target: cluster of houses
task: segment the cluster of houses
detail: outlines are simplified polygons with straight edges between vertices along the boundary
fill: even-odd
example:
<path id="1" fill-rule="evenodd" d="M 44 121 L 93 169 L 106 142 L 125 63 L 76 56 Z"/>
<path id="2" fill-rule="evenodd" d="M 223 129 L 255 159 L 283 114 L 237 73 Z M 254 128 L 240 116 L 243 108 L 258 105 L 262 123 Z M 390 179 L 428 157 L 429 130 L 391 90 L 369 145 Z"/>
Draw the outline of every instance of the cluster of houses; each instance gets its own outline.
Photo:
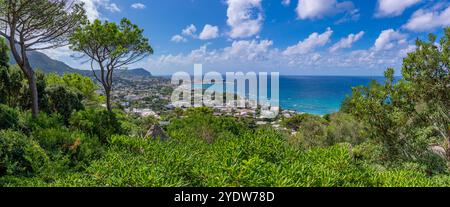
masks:
<path id="1" fill-rule="evenodd" d="M 136 113 L 143 116 L 147 116 L 155 114 L 151 109 L 155 103 L 162 102 L 169 102 L 170 100 L 171 91 L 173 87 L 168 79 L 158 77 L 138 78 L 128 77 L 126 78 L 117 78 L 112 95 L 114 100 L 118 101 L 125 110 L 129 112 Z M 169 90 L 160 90 L 163 88 L 171 89 Z"/>
<path id="2" fill-rule="evenodd" d="M 191 103 L 178 105 L 171 104 L 171 93 L 166 92 L 162 92 L 161 88 L 165 87 L 173 89 L 177 86 L 172 85 L 169 79 L 159 78 L 146 78 L 144 79 L 121 79 L 117 81 L 113 93 L 114 100 L 117 100 L 127 113 L 134 114 L 143 117 L 147 117 L 152 116 L 160 120 L 162 111 L 169 112 L 179 107 L 185 110 L 188 108 L 182 106 L 191 105 Z M 239 118 L 251 118 L 255 119 L 257 125 L 270 125 L 276 129 L 283 129 L 281 125 L 281 120 L 284 118 L 289 118 L 300 112 L 289 110 L 283 110 L 278 107 L 272 107 L 271 110 L 261 110 L 260 107 L 253 107 L 257 104 L 247 99 L 241 106 L 245 107 L 238 107 L 228 104 L 212 106 L 213 112 L 215 116 L 225 116 Z M 152 103 L 156 102 L 164 102 L 163 108 L 152 107 Z M 205 105 L 215 105 L 213 104 L 203 103 Z"/>

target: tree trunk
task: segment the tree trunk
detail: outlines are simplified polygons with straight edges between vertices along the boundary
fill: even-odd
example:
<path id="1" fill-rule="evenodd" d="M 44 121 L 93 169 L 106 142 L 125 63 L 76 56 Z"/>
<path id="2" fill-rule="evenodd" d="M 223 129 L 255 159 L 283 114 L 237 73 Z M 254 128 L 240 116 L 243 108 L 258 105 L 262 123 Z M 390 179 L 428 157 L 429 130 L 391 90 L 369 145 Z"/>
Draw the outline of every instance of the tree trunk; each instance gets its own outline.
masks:
<path id="1" fill-rule="evenodd" d="M 32 106 L 31 104 L 32 114 L 33 118 L 37 118 L 37 117 L 39 113 L 39 102 L 37 86 L 36 77 L 34 72 L 30 64 L 26 55 L 26 53 L 22 53 L 24 54 L 22 58 L 23 62 L 23 67 L 26 74 L 27 80 L 28 78 L 29 89 L 31 96 Z"/>
<path id="2" fill-rule="evenodd" d="M 37 118 L 37 117 L 39 113 L 39 103 L 37 87 L 36 82 L 36 78 L 33 70 L 27 58 L 24 44 L 21 45 L 21 49 L 20 52 L 22 55 L 19 54 L 19 52 L 16 47 L 15 40 L 16 39 L 12 38 L 10 38 L 15 36 L 13 32 L 10 37 L 9 39 L 10 44 L 10 48 L 14 58 L 24 74 L 27 78 L 32 102 L 32 114 L 33 118 Z"/>
<path id="3" fill-rule="evenodd" d="M 28 77 L 29 89 L 30 89 L 32 104 L 32 114 L 34 118 L 38 118 L 37 117 L 39 113 L 39 103 L 37 86 L 36 82 L 36 78 L 33 71 L 31 71 L 31 77 Z"/>
<path id="4" fill-rule="evenodd" d="M 107 110 L 110 112 L 112 112 L 111 97 L 111 90 L 107 88 L 105 88 L 106 98 L 106 102 Z"/>

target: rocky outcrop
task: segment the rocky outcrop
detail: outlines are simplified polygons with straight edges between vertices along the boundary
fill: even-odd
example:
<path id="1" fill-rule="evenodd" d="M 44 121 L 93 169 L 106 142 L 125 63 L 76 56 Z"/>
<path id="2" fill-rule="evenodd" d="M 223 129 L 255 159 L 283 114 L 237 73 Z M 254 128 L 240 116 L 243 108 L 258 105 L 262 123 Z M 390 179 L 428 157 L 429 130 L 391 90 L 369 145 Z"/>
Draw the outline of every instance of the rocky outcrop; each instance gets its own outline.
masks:
<path id="1" fill-rule="evenodd" d="M 442 158 L 442 159 L 446 159 L 446 160 L 448 159 L 446 150 L 442 147 L 437 145 L 433 145 L 429 147 L 430 152 L 431 152 L 436 155 Z"/>
<path id="2" fill-rule="evenodd" d="M 147 132 L 145 138 L 148 139 L 152 139 L 157 140 L 166 141 L 170 138 L 169 137 L 161 126 L 155 124 L 154 126 L 153 124 Z"/>

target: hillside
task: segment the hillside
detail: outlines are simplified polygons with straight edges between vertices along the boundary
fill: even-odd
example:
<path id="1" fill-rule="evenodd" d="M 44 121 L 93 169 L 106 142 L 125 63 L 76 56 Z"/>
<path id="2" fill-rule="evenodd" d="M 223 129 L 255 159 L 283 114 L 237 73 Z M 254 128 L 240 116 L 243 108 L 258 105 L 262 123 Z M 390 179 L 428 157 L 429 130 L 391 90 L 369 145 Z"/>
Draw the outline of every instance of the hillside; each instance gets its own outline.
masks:
<path id="1" fill-rule="evenodd" d="M 28 53 L 31 64 L 34 69 L 40 69 L 47 73 L 55 73 L 59 74 L 70 73 L 78 73 L 87 76 L 92 76 L 92 70 L 81 70 L 75 69 L 69 66 L 65 63 L 61 61 L 55 60 L 49 57 L 45 53 L 37 52 L 33 51 Z M 150 72 L 142 68 L 133 69 L 117 71 L 116 74 L 117 75 L 132 77 L 151 77 L 152 75 Z M 16 64 L 14 58 L 10 58 L 10 64 Z"/>

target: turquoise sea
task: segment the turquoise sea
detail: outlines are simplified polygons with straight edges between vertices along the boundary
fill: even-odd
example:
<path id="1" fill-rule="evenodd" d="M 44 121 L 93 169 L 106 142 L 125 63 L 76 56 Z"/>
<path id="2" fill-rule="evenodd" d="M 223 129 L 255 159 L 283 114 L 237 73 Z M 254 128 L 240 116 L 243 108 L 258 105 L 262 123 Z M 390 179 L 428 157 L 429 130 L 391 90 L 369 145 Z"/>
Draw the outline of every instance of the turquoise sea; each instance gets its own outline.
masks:
<path id="1" fill-rule="evenodd" d="M 373 79 L 380 82 L 384 81 L 384 77 L 355 77 L 333 76 L 280 76 L 279 82 L 280 86 L 280 105 L 282 109 L 297 110 L 295 111 L 319 115 L 327 114 L 339 111 L 342 102 L 347 95 L 351 95 L 353 86 L 368 85 Z M 203 85 L 204 90 L 205 88 L 215 87 L 210 85 Z M 211 88 L 214 90 L 222 92 L 223 89 Z M 246 95 L 249 96 L 247 89 Z"/>
<path id="2" fill-rule="evenodd" d="M 331 76 L 282 76 L 280 79 L 280 104 L 283 109 L 290 109 L 313 114 L 322 115 L 339 111 L 342 102 L 347 95 L 351 95 L 353 86 L 368 85 L 373 79 L 380 82 L 384 81 L 384 77 L 353 77 Z"/>

